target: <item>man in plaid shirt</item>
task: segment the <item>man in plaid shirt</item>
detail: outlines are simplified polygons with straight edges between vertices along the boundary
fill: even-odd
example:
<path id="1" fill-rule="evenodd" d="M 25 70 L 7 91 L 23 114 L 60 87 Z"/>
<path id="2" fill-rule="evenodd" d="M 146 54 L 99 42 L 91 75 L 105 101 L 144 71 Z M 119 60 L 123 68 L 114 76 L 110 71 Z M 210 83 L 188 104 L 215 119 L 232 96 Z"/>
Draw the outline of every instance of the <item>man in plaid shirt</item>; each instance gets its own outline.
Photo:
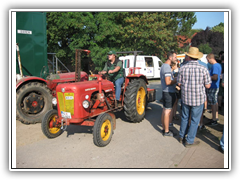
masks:
<path id="1" fill-rule="evenodd" d="M 185 52 L 186 56 L 185 58 L 188 62 L 180 68 L 178 77 L 177 82 L 181 88 L 182 93 L 181 97 L 182 101 L 182 111 L 181 124 L 179 134 L 180 137 L 179 140 L 182 143 L 185 138 L 186 141 L 185 146 L 188 147 L 199 144 L 199 141 L 194 141 L 196 135 L 199 122 L 203 111 L 204 105 L 206 98 L 205 88 L 210 88 L 211 84 L 211 80 L 209 72 L 207 68 L 199 64 L 197 60 L 203 56 L 203 53 L 199 52 L 199 49 L 195 47 L 190 47 L 188 54 Z M 191 113 L 191 123 L 187 131 L 189 116 Z M 186 133 L 187 135 L 186 140 L 185 137 Z"/>

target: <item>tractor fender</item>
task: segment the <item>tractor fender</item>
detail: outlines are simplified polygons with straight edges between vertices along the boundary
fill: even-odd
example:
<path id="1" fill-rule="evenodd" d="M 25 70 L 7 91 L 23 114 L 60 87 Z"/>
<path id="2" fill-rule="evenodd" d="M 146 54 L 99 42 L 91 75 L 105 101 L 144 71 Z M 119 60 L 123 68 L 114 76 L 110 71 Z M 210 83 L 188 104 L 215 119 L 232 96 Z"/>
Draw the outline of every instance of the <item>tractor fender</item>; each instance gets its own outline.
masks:
<path id="1" fill-rule="evenodd" d="M 24 77 L 17 81 L 16 84 L 16 90 L 18 90 L 23 84 L 27 84 L 26 83 L 35 81 L 40 82 L 47 84 L 48 81 L 42 78 L 41 78 L 34 76 L 26 76 L 28 77 Z"/>
<path id="2" fill-rule="evenodd" d="M 142 79 L 146 82 L 147 86 L 149 84 L 147 79 L 145 75 L 139 74 L 135 74 L 133 75 L 129 75 L 126 77 L 127 83 L 127 85 L 130 80 L 131 82 L 131 79 L 141 78 Z"/>

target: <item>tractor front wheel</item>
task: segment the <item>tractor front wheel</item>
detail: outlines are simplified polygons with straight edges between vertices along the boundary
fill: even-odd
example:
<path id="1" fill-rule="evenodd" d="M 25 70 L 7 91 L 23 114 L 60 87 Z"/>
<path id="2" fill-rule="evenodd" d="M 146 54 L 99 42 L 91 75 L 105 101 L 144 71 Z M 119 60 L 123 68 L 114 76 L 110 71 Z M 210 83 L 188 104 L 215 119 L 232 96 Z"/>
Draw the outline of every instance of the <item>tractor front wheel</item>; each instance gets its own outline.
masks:
<path id="1" fill-rule="evenodd" d="M 58 114 L 57 110 L 53 109 L 49 111 L 48 111 L 44 117 L 43 117 L 41 125 L 41 128 L 44 135 L 49 138 L 55 138 L 59 136 L 63 133 L 63 130 L 61 128 L 61 124 L 57 124 L 57 119 L 55 118 L 59 115 Z"/>
<path id="2" fill-rule="evenodd" d="M 113 120 L 111 116 L 107 113 L 102 113 L 104 114 L 99 115 L 96 120 L 94 124 L 93 131 L 93 140 L 95 145 L 101 147 L 103 147 L 109 144 L 111 140 L 113 133 Z"/>

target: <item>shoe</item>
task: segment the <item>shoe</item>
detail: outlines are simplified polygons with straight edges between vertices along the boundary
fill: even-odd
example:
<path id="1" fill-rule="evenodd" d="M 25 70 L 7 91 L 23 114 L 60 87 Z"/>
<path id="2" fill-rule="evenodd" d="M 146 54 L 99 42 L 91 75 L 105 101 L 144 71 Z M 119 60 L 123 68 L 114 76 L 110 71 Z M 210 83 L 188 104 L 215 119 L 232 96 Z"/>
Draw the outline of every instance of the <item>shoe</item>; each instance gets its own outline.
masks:
<path id="1" fill-rule="evenodd" d="M 205 124 L 205 125 L 210 126 L 214 126 L 218 125 L 217 121 L 213 120 L 209 121 L 211 122 Z"/>
<path id="2" fill-rule="evenodd" d="M 197 128 L 201 131 L 202 130 L 206 130 L 206 129 L 205 125 L 202 125 Z"/>
<path id="3" fill-rule="evenodd" d="M 181 143 L 183 143 L 183 138 L 179 138 L 179 143 L 183 144 Z"/>
<path id="4" fill-rule="evenodd" d="M 122 105 L 121 101 L 118 101 L 117 99 L 117 107 L 122 107 Z"/>
<path id="5" fill-rule="evenodd" d="M 200 144 L 200 141 L 195 141 L 191 144 L 190 144 L 187 142 L 186 141 L 185 146 L 186 148 L 198 145 Z"/>
<path id="6" fill-rule="evenodd" d="M 169 127 L 173 127 L 173 123 L 169 123 Z"/>
<path id="7" fill-rule="evenodd" d="M 168 132 L 164 132 L 163 136 L 169 137 L 173 137 L 177 135 L 176 134 L 170 131 Z"/>

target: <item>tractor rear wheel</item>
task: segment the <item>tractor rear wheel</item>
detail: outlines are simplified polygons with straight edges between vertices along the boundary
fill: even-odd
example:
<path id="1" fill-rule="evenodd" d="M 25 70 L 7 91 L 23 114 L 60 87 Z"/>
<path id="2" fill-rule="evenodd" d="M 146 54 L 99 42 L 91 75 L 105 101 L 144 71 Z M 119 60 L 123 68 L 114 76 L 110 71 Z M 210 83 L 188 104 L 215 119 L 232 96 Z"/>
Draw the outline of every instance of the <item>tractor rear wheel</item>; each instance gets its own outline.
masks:
<path id="1" fill-rule="evenodd" d="M 126 89 L 125 95 L 124 98 L 124 113 L 126 116 L 127 120 L 128 120 L 135 123 L 137 122 L 141 122 L 144 119 L 146 106 L 147 89 L 145 81 L 142 79 L 133 79 L 129 84 Z"/>
<path id="2" fill-rule="evenodd" d="M 99 115 L 96 120 L 94 124 L 93 131 L 93 140 L 95 145 L 101 147 L 103 147 L 109 144 L 111 140 L 113 133 L 113 120 L 111 116 L 107 113 L 102 113 L 104 114 Z"/>
<path id="3" fill-rule="evenodd" d="M 17 90 L 16 99 L 16 110 L 17 120 L 18 120 L 25 124 L 32 124 L 39 123 L 41 122 L 43 117 L 46 113 L 48 110 L 52 109 L 52 96 L 50 91 L 46 86 L 45 84 L 37 82 L 29 82 L 21 87 Z"/>
<path id="4" fill-rule="evenodd" d="M 62 131 L 60 123 L 57 127 L 56 122 L 57 124 L 56 116 L 58 116 L 58 111 L 54 109 L 53 109 L 49 111 L 48 111 L 45 116 L 44 116 L 42 120 L 41 127 L 43 134 L 50 139 L 53 138 L 55 138 L 59 136 L 63 133 L 63 129 Z"/>

